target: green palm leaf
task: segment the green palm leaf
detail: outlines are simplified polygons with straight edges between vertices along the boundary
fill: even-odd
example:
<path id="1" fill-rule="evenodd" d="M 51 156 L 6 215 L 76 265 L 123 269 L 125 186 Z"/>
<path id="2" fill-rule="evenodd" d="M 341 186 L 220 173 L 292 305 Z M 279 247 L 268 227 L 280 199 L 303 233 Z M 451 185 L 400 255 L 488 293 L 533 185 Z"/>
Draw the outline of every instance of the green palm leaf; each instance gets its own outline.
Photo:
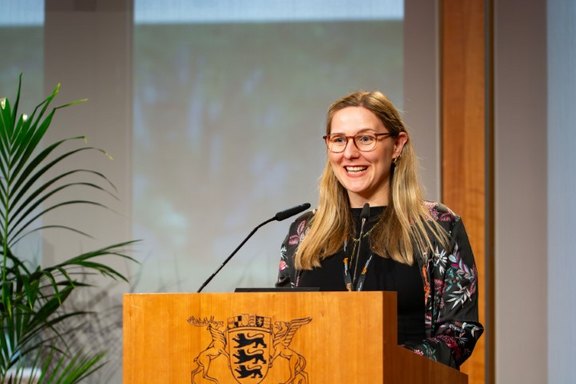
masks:
<path id="1" fill-rule="evenodd" d="M 87 145 L 84 136 L 71 137 L 47 144 L 43 142 L 57 110 L 86 100 L 80 100 L 55 107 L 50 107 L 60 90 L 59 83 L 46 99 L 37 105 L 30 116 L 18 115 L 22 77 L 13 104 L 7 99 L 0 99 L 0 254 L 1 258 L 0 339 L 0 384 L 7 382 L 16 383 L 31 375 L 41 384 L 53 383 L 60 384 L 76 383 L 98 370 L 103 364 L 103 352 L 79 353 L 73 335 L 78 329 L 70 321 L 91 314 L 83 310 L 70 309 L 66 304 L 76 290 L 92 286 L 89 276 L 98 275 L 120 281 L 128 281 L 126 276 L 107 264 L 105 256 L 136 261 L 127 254 L 134 241 L 121 242 L 70 257 L 56 264 L 47 266 L 36 265 L 14 253 L 14 246 L 31 233 L 46 230 L 64 230 L 87 236 L 82 230 L 60 223 L 41 223 L 42 219 L 49 212 L 75 206 L 107 207 L 99 201 L 88 199 L 62 199 L 63 192 L 75 189 L 88 189 L 115 198 L 115 186 L 106 176 L 93 170 L 73 167 L 56 172 L 84 152 L 93 151 L 107 155 L 103 150 Z"/>

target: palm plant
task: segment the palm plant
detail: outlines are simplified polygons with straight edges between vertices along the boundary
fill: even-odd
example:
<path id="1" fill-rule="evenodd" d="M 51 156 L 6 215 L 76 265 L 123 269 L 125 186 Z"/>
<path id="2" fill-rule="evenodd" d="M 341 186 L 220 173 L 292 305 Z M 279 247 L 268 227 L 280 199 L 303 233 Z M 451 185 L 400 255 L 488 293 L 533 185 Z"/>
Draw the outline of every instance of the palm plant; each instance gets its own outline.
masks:
<path id="1" fill-rule="evenodd" d="M 47 213 L 67 206 L 84 205 L 106 206 L 96 201 L 87 199 L 61 199 L 62 192 L 78 186 L 108 193 L 115 188 L 103 174 L 87 169 L 72 168 L 57 172 L 56 166 L 61 167 L 83 151 L 104 151 L 87 145 L 83 136 L 73 137 L 47 144 L 42 141 L 57 110 L 81 101 L 66 104 L 49 109 L 60 88 L 59 84 L 49 96 L 38 105 L 30 116 L 23 114 L 18 116 L 21 88 L 21 76 L 14 104 L 5 98 L 0 99 L 0 232 L 1 274 L 0 321 L 0 384 L 26 382 L 31 375 L 34 383 L 76 383 L 93 373 L 102 366 L 104 354 L 100 352 L 77 353 L 77 346 L 70 345 L 71 333 L 75 330 L 69 321 L 87 316 L 87 312 L 65 306 L 66 301 L 77 288 L 90 286 L 85 277 L 90 274 L 99 274 L 111 279 L 128 281 L 125 276 L 105 263 L 101 257 L 110 256 L 133 260 L 125 251 L 132 241 L 115 244 L 69 258 L 55 265 L 43 266 L 17 254 L 16 246 L 31 233 L 48 229 L 66 230 L 88 235 L 78 229 L 58 224 L 44 224 L 41 220 Z M 74 148 L 65 150 L 72 143 Z"/>

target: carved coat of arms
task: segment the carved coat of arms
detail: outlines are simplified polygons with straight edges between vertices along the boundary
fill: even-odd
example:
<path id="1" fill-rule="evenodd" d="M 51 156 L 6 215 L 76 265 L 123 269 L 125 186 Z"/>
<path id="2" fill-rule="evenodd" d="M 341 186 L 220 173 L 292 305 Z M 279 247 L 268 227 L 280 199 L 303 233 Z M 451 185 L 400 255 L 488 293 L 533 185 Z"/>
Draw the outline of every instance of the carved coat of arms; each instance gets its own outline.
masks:
<path id="1" fill-rule="evenodd" d="M 289 374 L 285 381 L 286 384 L 292 383 L 307 384 L 308 378 L 305 370 L 306 364 L 305 358 L 290 347 L 293 338 L 299 328 L 313 320 L 309 317 L 294 319 L 290 321 L 274 321 L 269 317 L 252 314 L 243 314 L 228 318 L 225 328 L 224 322 L 206 318 L 202 319 L 192 316 L 188 319 L 188 323 L 194 326 L 203 327 L 210 333 L 212 341 L 194 358 L 195 366 L 191 373 L 191 384 L 198 384 L 204 382 L 220 383 L 211 370 L 211 366 L 215 359 L 226 358 L 228 362 L 230 376 L 239 384 L 259 384 L 265 379 L 275 360 L 279 358 L 288 360 Z"/>

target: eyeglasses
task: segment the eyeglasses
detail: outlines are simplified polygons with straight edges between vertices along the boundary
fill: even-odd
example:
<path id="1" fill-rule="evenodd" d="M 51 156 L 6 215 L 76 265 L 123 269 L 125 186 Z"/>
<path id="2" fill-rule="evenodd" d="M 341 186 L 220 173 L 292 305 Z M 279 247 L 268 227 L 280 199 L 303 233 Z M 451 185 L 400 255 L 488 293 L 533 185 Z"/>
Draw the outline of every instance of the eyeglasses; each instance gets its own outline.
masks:
<path id="1" fill-rule="evenodd" d="M 334 134 L 323 136 L 328 149 L 330 151 L 334 153 L 340 153 L 344 151 L 348 143 L 349 139 L 352 139 L 358 150 L 365 152 L 373 151 L 375 149 L 378 137 L 385 137 L 393 136 L 393 134 L 389 132 L 385 133 L 362 133 L 352 136 L 347 136 L 343 134 Z"/>

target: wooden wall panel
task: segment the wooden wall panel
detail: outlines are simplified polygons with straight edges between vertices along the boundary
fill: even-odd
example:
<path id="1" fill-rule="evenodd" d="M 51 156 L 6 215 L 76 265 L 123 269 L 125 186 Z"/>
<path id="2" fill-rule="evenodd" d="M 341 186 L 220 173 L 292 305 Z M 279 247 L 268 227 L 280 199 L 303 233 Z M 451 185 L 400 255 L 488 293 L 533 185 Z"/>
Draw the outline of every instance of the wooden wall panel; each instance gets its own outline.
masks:
<path id="1" fill-rule="evenodd" d="M 487 260 L 487 233 L 490 204 L 490 167 L 486 164 L 491 164 L 490 135 L 487 134 L 489 105 L 489 71 L 487 49 L 490 45 L 487 39 L 486 27 L 492 25 L 487 20 L 489 0 L 441 0 L 440 7 L 441 135 L 442 155 L 442 200 L 463 218 L 474 251 L 479 274 L 480 300 L 479 304 L 481 321 L 487 329 L 484 335 L 479 341 L 472 356 L 462 367 L 462 371 L 469 375 L 470 384 L 481 384 L 492 382 L 490 370 L 494 366 L 489 361 L 494 354 L 486 348 L 494 344 L 489 342 L 491 335 L 487 313 L 492 313 L 493 301 L 489 299 L 492 291 L 486 274 L 491 265 Z"/>

